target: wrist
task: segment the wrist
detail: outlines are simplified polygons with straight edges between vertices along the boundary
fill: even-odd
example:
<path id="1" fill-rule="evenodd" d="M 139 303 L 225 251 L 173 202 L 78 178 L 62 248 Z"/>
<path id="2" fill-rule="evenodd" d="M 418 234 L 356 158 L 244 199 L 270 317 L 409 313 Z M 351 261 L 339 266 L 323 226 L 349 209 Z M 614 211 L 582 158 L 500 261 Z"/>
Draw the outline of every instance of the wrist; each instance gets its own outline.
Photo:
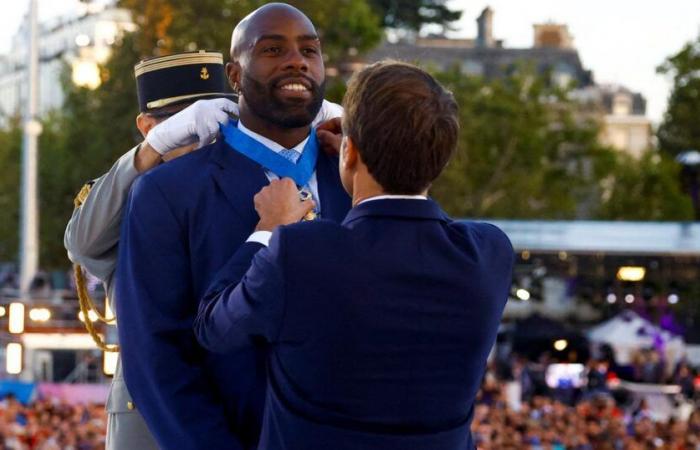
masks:
<path id="1" fill-rule="evenodd" d="M 134 159 L 134 167 L 140 174 L 158 165 L 162 162 L 161 156 L 148 142 L 144 141 L 136 151 Z"/>

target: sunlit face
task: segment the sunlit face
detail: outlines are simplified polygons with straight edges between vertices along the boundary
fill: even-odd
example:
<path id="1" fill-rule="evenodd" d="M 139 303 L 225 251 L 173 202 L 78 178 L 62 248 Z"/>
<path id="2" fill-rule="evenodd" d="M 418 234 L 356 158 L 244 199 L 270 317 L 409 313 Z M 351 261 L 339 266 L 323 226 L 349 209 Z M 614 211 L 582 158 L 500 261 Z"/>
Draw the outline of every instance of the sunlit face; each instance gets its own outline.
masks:
<path id="1" fill-rule="evenodd" d="M 282 127 L 291 128 L 309 125 L 316 116 L 322 104 L 325 85 L 325 73 L 320 42 L 311 23 L 304 18 L 285 11 L 270 14 L 256 22 L 255 32 L 241 58 L 240 89 L 242 99 L 253 113 L 269 122 Z"/>

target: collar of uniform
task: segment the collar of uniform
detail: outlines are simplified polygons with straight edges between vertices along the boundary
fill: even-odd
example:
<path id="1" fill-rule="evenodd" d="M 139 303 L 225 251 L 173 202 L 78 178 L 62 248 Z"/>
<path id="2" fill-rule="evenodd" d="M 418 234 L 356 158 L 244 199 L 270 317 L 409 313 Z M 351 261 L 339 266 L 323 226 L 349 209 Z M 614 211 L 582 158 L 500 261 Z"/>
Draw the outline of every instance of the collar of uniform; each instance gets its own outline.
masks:
<path id="1" fill-rule="evenodd" d="M 343 224 L 348 224 L 362 217 L 375 216 L 392 217 L 416 219 L 422 219 L 448 221 L 449 219 L 436 202 L 430 199 L 383 198 L 371 201 L 363 202 L 352 208 L 344 219 Z"/>
<path id="2" fill-rule="evenodd" d="M 402 199 L 427 200 L 427 197 L 423 195 L 377 195 L 379 196 L 370 197 L 365 199 L 358 203 L 358 205 L 368 202 L 372 201 L 388 199 Z"/>
<path id="3" fill-rule="evenodd" d="M 261 135 L 249 129 L 243 125 L 241 120 L 238 120 L 237 126 L 240 131 L 245 134 L 256 140 L 270 149 L 277 153 L 281 152 L 281 151 L 286 149 L 285 147 L 272 140 Z M 306 136 L 308 137 L 291 149 L 295 151 L 302 155 L 304 147 L 310 137 Z"/>

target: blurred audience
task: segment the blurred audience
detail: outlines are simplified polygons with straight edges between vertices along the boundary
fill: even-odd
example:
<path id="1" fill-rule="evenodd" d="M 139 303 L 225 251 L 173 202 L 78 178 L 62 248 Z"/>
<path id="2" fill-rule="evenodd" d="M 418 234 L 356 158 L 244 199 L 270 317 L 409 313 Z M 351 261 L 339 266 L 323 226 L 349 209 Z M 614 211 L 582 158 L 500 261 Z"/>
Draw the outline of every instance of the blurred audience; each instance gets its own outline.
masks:
<path id="1" fill-rule="evenodd" d="M 553 390 L 548 393 L 528 395 L 532 390 L 510 389 L 512 384 L 520 385 L 520 381 L 528 370 L 521 359 L 515 359 L 513 365 L 514 376 L 509 381 L 497 379 L 495 370 L 487 370 L 474 414 L 473 431 L 479 450 L 648 450 L 652 449 L 671 450 L 700 450 L 700 411 L 694 411 L 686 422 L 673 418 L 655 423 L 644 400 L 631 410 L 625 411 L 608 392 L 605 386 L 605 380 L 608 375 L 608 364 L 603 361 L 590 361 L 586 371 L 588 379 L 591 383 L 572 404 L 564 403 L 555 396 Z M 685 368 L 678 369 L 678 377 L 688 376 Z M 516 399 L 512 397 L 512 392 L 524 394 Z M 541 369 L 539 362 L 533 365 L 536 372 Z M 539 393 L 546 389 L 537 389 Z"/>
<path id="2" fill-rule="evenodd" d="M 106 416 L 103 405 L 94 404 L 90 405 L 72 405 L 50 400 L 40 400 L 25 406 L 20 403 L 11 395 L 0 401 L 0 450 L 93 450 L 104 449 L 105 444 Z"/>

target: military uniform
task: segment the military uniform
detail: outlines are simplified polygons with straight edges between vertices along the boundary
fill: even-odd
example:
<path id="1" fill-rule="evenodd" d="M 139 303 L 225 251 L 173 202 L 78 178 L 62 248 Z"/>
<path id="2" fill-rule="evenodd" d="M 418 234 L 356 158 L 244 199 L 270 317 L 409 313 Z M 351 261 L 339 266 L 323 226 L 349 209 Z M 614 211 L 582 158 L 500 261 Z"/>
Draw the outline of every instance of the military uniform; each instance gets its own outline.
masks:
<path id="1" fill-rule="evenodd" d="M 123 155 L 108 172 L 83 187 L 76 200 L 76 207 L 65 231 L 64 242 L 70 260 L 101 280 L 114 311 L 117 299 L 114 294 L 115 284 L 114 276 L 117 263 L 118 245 L 123 207 L 132 185 L 139 175 L 134 165 L 138 146 Z M 224 92 L 225 77 L 223 69 L 223 57 L 220 53 L 191 52 L 147 60 L 137 65 L 135 69 L 141 111 L 147 113 L 157 113 L 160 108 L 191 102 L 197 99 L 230 96 Z M 127 449 L 145 450 L 158 448 L 127 388 L 122 374 L 121 361 L 118 362 L 106 404 L 108 416 L 108 426 L 106 448 L 110 450 Z"/>

